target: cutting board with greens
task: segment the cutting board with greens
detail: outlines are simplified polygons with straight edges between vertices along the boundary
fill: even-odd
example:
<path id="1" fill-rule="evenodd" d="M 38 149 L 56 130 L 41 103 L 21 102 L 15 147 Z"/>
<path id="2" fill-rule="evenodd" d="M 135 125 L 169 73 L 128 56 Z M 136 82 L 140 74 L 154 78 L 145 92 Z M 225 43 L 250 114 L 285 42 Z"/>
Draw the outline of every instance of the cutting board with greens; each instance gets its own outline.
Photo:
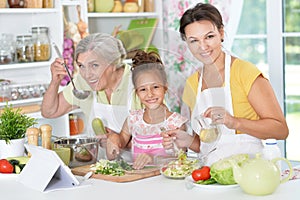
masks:
<path id="1" fill-rule="evenodd" d="M 90 177 L 92 178 L 105 180 L 115 182 L 129 182 L 155 176 L 160 175 L 160 171 L 159 167 L 151 166 L 146 166 L 145 168 L 138 170 L 134 170 L 129 164 L 124 161 L 110 161 L 102 159 L 96 163 L 92 165 L 88 165 L 74 168 L 71 169 L 72 173 L 75 175 L 83 176 L 90 171 L 93 171 L 93 175 Z"/>

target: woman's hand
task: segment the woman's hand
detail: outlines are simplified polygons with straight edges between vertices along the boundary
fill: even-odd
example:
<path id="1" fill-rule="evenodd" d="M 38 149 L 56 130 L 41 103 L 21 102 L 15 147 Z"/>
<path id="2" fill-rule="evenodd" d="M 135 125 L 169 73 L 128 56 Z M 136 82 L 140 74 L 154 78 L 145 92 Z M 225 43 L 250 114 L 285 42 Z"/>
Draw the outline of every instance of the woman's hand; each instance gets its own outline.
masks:
<path id="1" fill-rule="evenodd" d="M 63 66 L 64 60 L 61 58 L 56 58 L 54 62 L 52 63 L 50 68 L 52 76 L 52 82 L 58 83 L 62 82 L 61 81 L 67 74 L 65 67 Z"/>
<path id="2" fill-rule="evenodd" d="M 138 154 L 133 164 L 133 168 L 136 169 L 140 169 L 144 168 L 145 165 L 153 163 L 153 156 L 143 153 L 142 154 Z"/>
<path id="3" fill-rule="evenodd" d="M 210 107 L 204 112 L 203 116 L 206 117 L 211 118 L 212 122 L 212 123 L 217 124 L 224 124 L 227 128 L 231 129 L 235 129 L 234 124 L 236 119 L 227 111 L 222 107 Z"/>
<path id="4" fill-rule="evenodd" d="M 119 135 L 114 133 L 110 133 L 112 134 L 107 134 L 106 151 L 106 155 L 108 160 L 112 160 L 117 158 L 117 157 L 120 153 L 121 142 L 120 139 Z"/>
<path id="5" fill-rule="evenodd" d="M 108 136 L 107 135 L 109 134 L 101 134 L 94 136 L 99 139 L 100 146 L 104 148 L 106 148 L 107 140 Z"/>

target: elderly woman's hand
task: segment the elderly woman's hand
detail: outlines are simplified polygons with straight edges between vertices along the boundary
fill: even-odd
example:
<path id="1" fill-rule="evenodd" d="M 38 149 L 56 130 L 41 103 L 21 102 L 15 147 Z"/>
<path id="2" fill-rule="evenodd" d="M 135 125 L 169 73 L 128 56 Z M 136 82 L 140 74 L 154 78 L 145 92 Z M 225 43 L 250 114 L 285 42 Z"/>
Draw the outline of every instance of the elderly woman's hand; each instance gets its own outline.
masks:
<path id="1" fill-rule="evenodd" d="M 107 159 L 110 160 L 116 159 L 117 157 L 120 153 L 120 149 L 121 143 L 120 138 L 118 134 L 113 133 L 111 134 L 107 134 L 106 152 Z"/>
<path id="2" fill-rule="evenodd" d="M 63 66 L 64 60 L 61 58 L 56 58 L 54 62 L 52 63 L 50 68 L 52 76 L 52 82 L 55 82 L 60 84 L 61 81 L 67 74 L 65 67 Z"/>

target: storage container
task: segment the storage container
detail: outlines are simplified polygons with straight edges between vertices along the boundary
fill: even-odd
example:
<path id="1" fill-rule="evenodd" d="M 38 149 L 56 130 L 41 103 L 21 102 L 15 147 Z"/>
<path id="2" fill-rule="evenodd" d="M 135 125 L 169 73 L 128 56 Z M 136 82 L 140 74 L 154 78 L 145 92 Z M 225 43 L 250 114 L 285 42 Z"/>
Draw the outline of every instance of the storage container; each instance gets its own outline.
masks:
<path id="1" fill-rule="evenodd" d="M 46 27 L 32 27 L 32 35 L 34 50 L 34 61 L 47 61 L 50 59 L 51 55 L 51 51 L 50 40 L 48 34 L 48 28 Z"/>
<path id="2" fill-rule="evenodd" d="M 17 36 L 16 47 L 17 61 L 22 63 L 23 62 L 33 62 L 34 60 L 33 48 L 32 37 L 31 35 L 19 35 L 21 36 Z"/>

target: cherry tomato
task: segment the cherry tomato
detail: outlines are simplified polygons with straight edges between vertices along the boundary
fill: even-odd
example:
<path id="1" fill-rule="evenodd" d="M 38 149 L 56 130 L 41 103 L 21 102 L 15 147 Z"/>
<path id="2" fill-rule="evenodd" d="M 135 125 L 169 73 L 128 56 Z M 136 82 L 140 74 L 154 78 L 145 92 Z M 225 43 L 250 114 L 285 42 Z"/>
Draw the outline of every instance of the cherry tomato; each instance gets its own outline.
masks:
<path id="1" fill-rule="evenodd" d="M 7 160 L 5 159 L 1 159 L 0 162 L 0 173 L 13 173 L 14 169 L 13 165 Z"/>
<path id="2" fill-rule="evenodd" d="M 210 174 L 210 167 L 206 166 L 203 166 L 202 168 L 194 170 L 192 173 L 192 177 L 194 181 L 205 180 L 209 179 L 211 177 Z"/>

